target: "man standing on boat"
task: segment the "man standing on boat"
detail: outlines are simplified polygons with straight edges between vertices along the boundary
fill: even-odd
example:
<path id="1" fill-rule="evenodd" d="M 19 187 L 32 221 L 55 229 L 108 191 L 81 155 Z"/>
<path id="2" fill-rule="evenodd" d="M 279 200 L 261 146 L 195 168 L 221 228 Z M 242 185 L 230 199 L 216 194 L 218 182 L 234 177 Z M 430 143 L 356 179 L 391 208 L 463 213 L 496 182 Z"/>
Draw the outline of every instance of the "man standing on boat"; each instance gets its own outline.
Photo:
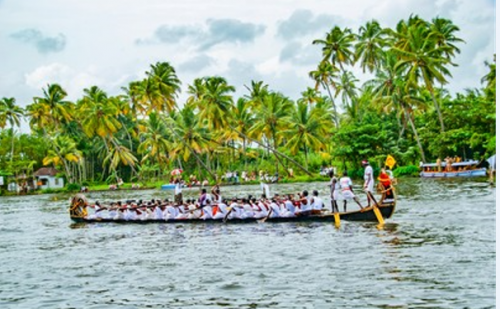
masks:
<path id="1" fill-rule="evenodd" d="M 347 171 L 344 171 L 343 176 L 344 177 L 341 177 L 339 181 L 339 185 L 341 192 L 341 197 L 344 201 L 344 212 L 348 211 L 347 210 L 347 201 L 350 200 L 354 200 L 359 206 L 362 211 L 364 209 L 359 200 L 355 195 L 352 188 L 352 182 L 349 176 L 348 175 Z"/>
<path id="2" fill-rule="evenodd" d="M 332 212 L 339 212 L 337 201 L 339 199 L 340 185 L 334 173 L 333 169 L 329 171 L 330 182 L 329 187 L 330 185 L 330 190 L 331 206 Z"/>
<path id="3" fill-rule="evenodd" d="M 363 188 L 367 195 L 368 204 L 366 205 L 369 207 L 371 203 L 370 195 L 374 194 L 373 193 L 374 186 L 373 169 L 367 160 L 363 160 L 361 164 L 365 167 L 364 174 L 364 184 Z"/>

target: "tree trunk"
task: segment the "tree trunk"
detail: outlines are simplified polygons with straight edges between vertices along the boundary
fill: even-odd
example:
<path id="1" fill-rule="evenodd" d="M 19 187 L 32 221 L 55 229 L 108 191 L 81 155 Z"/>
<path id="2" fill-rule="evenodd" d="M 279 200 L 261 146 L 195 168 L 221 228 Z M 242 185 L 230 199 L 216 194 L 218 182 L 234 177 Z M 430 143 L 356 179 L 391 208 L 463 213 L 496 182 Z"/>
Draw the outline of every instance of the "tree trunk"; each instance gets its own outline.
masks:
<path id="1" fill-rule="evenodd" d="M 305 161 L 305 166 L 307 170 L 308 168 L 308 162 L 307 151 L 307 147 L 308 146 L 304 145 L 304 149 Z"/>
<path id="2" fill-rule="evenodd" d="M 439 106 L 435 97 L 434 92 L 431 88 L 430 90 L 431 96 L 437 113 L 441 128 L 441 133 L 443 133 L 445 132 L 445 128 L 441 112 Z"/>
<path id="3" fill-rule="evenodd" d="M 338 116 L 335 103 L 329 87 L 326 83 L 322 83 L 324 88 L 326 89 L 332 102 L 332 104 L 334 111 L 334 121 L 337 129 L 339 127 Z"/>
<path id="4" fill-rule="evenodd" d="M 247 169 L 247 162 L 246 147 L 246 140 L 247 139 L 243 138 L 243 148 L 244 164 L 244 168 L 246 172 Z"/>
<path id="5" fill-rule="evenodd" d="M 14 131 L 14 126 L 12 125 L 11 131 L 12 135 L 11 144 L 11 162 L 13 162 L 14 154 L 14 140 L 15 136 Z"/>
<path id="6" fill-rule="evenodd" d="M 295 160 L 284 154 L 280 152 L 265 145 L 259 141 L 249 137 L 245 134 L 239 131 L 235 128 L 231 126 L 230 127 L 231 129 L 239 134 L 244 138 L 256 143 L 261 146 L 284 158 L 293 163 L 307 174 L 312 177 L 312 174 Z"/>
<path id="7" fill-rule="evenodd" d="M 422 146 L 420 140 L 418 133 L 412 119 L 409 114 L 407 110 L 405 108 L 405 113 L 409 122 L 411 126 L 417 142 L 417 144 L 419 148 L 422 160 L 422 162 L 426 163 L 424 151 Z"/>

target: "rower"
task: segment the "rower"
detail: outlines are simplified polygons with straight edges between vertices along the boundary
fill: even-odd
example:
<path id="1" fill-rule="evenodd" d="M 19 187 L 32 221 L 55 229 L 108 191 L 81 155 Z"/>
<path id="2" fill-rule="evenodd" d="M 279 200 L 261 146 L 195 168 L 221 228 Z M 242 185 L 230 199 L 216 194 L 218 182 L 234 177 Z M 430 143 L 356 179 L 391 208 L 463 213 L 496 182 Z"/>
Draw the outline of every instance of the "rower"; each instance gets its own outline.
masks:
<path id="1" fill-rule="evenodd" d="M 312 205 L 312 214 L 317 214 L 315 215 L 321 214 L 324 207 L 324 203 L 322 199 L 318 196 L 319 194 L 317 190 L 313 190 Z"/>
<path id="2" fill-rule="evenodd" d="M 308 196 L 308 192 L 309 191 L 305 190 L 301 193 L 299 193 L 300 199 L 299 198 L 299 203 L 300 211 L 299 209 L 296 213 L 296 215 L 304 216 L 307 216 L 311 214 L 312 210 L 311 202 Z"/>

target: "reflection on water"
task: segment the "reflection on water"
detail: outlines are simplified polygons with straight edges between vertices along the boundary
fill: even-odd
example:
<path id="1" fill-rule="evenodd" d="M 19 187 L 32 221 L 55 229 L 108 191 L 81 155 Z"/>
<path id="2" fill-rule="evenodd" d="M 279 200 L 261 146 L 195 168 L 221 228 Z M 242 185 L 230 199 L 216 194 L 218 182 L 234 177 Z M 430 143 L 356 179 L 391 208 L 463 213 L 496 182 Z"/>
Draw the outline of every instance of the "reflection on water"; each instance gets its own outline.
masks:
<path id="1" fill-rule="evenodd" d="M 70 223 L 67 210 L 69 196 L 59 196 L 55 202 L 49 196 L 0 198 L 0 215 L 2 219 L 0 245 L 0 307 L 5 308 L 216 308 L 352 308 L 356 307 L 395 308 L 474 308 L 493 307 L 495 299 L 495 204 L 496 198 L 494 190 L 480 180 L 437 180 L 403 179 L 398 186 L 398 203 L 395 215 L 379 230 L 374 223 L 343 222 L 339 230 L 329 223 L 274 223 L 235 225 L 148 224 L 144 225 Z M 89 200 L 143 199 L 171 197 L 172 192 L 142 191 L 89 193 Z M 325 199 L 328 194 L 326 183 L 273 185 L 270 190 L 281 193 L 317 189 Z M 242 196 L 259 193 L 259 186 L 235 186 L 222 188 L 228 196 Z M 186 197 L 197 197 L 198 188 L 183 191 Z M 357 183 L 354 190 L 360 192 L 361 184 Z"/>

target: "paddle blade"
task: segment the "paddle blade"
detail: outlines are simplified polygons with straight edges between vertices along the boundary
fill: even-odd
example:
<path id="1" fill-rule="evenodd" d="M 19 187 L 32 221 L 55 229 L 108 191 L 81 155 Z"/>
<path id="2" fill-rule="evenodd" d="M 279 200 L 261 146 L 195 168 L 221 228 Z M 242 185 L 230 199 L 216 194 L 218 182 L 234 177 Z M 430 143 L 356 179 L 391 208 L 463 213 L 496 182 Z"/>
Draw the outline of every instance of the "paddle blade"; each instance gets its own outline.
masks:
<path id="1" fill-rule="evenodd" d="M 338 228 L 340 227 L 340 218 L 339 213 L 334 213 L 335 227 Z"/>
<path id="2" fill-rule="evenodd" d="M 373 210 L 378 221 L 380 225 L 384 225 L 385 223 L 381 213 L 378 207 L 374 205 Z"/>

